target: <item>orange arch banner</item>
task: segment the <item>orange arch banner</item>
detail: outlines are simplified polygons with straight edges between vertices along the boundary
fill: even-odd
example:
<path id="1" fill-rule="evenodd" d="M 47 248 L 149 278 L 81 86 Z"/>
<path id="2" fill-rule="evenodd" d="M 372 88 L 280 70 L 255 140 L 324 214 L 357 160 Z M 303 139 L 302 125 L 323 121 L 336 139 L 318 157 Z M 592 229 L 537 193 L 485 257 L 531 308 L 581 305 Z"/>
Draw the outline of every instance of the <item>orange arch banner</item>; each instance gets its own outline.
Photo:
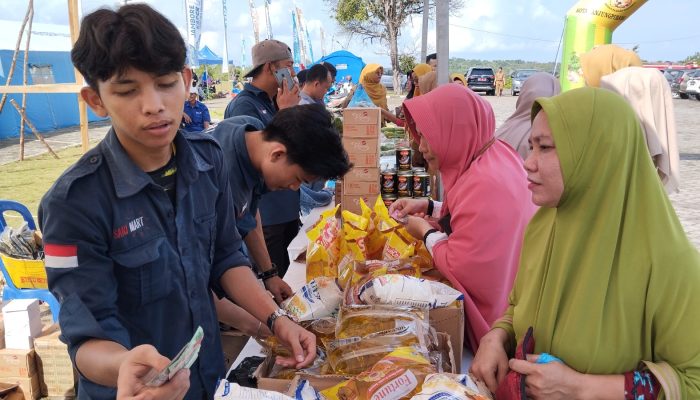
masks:
<path id="1" fill-rule="evenodd" d="M 568 11 L 565 23 L 565 32 L 560 71 L 560 80 L 562 91 L 584 86 L 583 76 L 581 72 L 580 55 L 598 45 L 611 43 L 613 31 L 648 0 L 581 0 Z"/>

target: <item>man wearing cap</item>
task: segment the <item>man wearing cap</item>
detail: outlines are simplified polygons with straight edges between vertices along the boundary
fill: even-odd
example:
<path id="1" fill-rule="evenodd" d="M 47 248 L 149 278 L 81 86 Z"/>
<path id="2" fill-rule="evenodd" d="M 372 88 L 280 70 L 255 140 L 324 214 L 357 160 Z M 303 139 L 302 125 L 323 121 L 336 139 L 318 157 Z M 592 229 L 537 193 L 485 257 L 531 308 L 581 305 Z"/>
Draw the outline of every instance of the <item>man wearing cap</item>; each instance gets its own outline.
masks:
<path id="1" fill-rule="evenodd" d="M 290 262 L 288 257 L 287 248 L 298 232 L 300 225 L 300 199 L 299 190 L 280 190 L 269 192 L 263 195 L 258 205 L 258 212 L 255 219 L 262 227 L 263 238 L 245 242 L 250 253 L 260 255 L 253 258 L 262 276 L 273 276 L 264 281 L 266 288 L 273 293 L 278 302 L 292 295 L 291 288 L 282 279 Z M 286 68 L 291 76 L 295 76 L 291 50 L 286 44 L 276 40 L 269 39 L 256 44 L 252 49 L 253 68 L 244 76 L 252 78 L 252 82 L 244 84 L 244 89 L 229 103 L 223 117 L 246 116 L 257 118 L 265 127 L 269 124 L 278 110 L 296 106 L 300 103 L 299 88 L 297 84 L 289 88 L 285 79 L 279 84 L 274 72 Z"/>
<path id="2" fill-rule="evenodd" d="M 183 129 L 189 132 L 199 132 L 208 129 L 211 123 L 209 111 L 206 105 L 198 101 L 198 92 L 196 87 L 189 87 L 189 99 L 184 103 L 183 118 Z"/>

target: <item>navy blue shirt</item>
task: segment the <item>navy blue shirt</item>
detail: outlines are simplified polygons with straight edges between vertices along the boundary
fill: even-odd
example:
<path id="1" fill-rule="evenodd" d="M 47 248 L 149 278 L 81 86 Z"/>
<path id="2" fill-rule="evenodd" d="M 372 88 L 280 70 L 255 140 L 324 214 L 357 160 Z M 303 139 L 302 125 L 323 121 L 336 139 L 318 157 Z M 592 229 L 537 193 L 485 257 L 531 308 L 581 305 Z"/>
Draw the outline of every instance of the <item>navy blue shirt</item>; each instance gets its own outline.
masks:
<path id="1" fill-rule="evenodd" d="M 234 266 L 251 266 L 241 250 L 242 242 L 236 230 L 230 187 L 221 149 L 209 135 L 178 133 L 174 141 L 176 152 L 176 201 L 174 206 L 165 191 L 132 162 L 112 129 L 101 143 L 88 152 L 58 179 L 41 201 L 39 216 L 45 244 L 77 249 L 77 262 L 73 265 L 46 265 L 49 288 L 62 304 L 59 319 L 63 339 L 73 360 L 80 345 L 88 339 L 102 339 L 116 342 L 129 349 L 142 344 L 151 344 L 164 356 L 171 358 L 188 342 L 199 325 L 204 329 L 204 337 L 198 360 L 191 368 L 191 386 L 186 399 L 212 398 L 217 378 L 224 377 L 225 372 L 217 320 L 210 289 L 221 295 L 222 291 L 219 281 L 223 273 Z M 116 397 L 116 390 L 93 383 L 80 376 L 79 398 L 108 399 Z"/>
<path id="2" fill-rule="evenodd" d="M 245 237 L 249 232 L 255 229 L 257 223 L 255 217 L 258 210 L 259 201 L 262 195 L 267 192 L 262 175 L 252 165 L 245 141 L 245 134 L 249 131 L 258 131 L 264 128 L 262 122 L 255 118 L 247 116 L 239 116 L 226 119 L 217 125 L 212 132 L 212 136 L 217 139 L 227 157 L 228 175 L 232 191 L 236 220 L 236 225 L 241 236 Z"/>
<path id="3" fill-rule="evenodd" d="M 265 125 L 269 124 L 277 111 L 276 107 L 266 92 L 256 87 L 249 83 L 246 83 L 243 90 L 229 103 L 225 111 L 224 117 L 227 118 L 237 116 L 248 116 L 253 117 L 259 120 Z M 286 223 L 297 220 L 300 212 L 300 196 L 298 190 L 294 191 L 288 190 L 278 190 L 269 192 L 263 195 L 259 204 L 259 208 L 261 216 L 262 224 L 264 226 Z"/>
<path id="4" fill-rule="evenodd" d="M 190 117 L 191 121 L 189 124 L 187 123 L 184 124 L 184 129 L 189 132 L 199 132 L 205 130 L 204 123 L 205 122 L 211 123 L 211 120 L 208 108 L 202 102 L 196 101 L 194 107 L 190 103 L 188 99 L 184 105 L 184 113 Z"/>

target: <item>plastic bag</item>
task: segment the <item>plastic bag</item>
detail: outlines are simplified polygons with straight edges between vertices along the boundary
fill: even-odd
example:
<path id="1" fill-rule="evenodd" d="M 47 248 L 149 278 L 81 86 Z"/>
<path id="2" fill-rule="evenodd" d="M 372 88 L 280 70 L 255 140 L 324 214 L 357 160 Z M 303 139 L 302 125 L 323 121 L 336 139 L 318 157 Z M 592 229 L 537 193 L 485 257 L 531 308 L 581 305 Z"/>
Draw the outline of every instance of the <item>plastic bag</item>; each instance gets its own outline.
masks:
<path id="1" fill-rule="evenodd" d="M 364 88 L 362 84 L 359 84 L 356 88 L 352 98 L 347 107 L 376 107 Z"/>
<path id="2" fill-rule="evenodd" d="M 240 399 L 249 400 L 295 400 L 295 399 L 277 392 L 251 388 L 241 386 L 235 383 L 231 383 L 222 379 L 217 384 L 217 388 L 214 394 L 214 400 L 226 400 L 231 399 L 242 400 Z"/>
<path id="3" fill-rule="evenodd" d="M 420 392 L 410 399 L 413 400 L 431 400 L 435 399 L 464 400 L 492 400 L 490 393 L 483 383 L 475 379 L 468 375 L 444 374 L 431 374 L 426 377 Z"/>
<path id="4" fill-rule="evenodd" d="M 306 257 L 307 265 L 306 274 L 307 282 L 316 277 L 323 276 L 337 277 L 337 262 L 340 251 L 341 237 L 341 222 L 338 216 L 339 205 L 321 214 L 319 220 L 307 232 L 307 236 L 309 240 Z"/>
<path id="5" fill-rule="evenodd" d="M 364 303 L 359 298 L 359 292 L 362 285 L 377 277 L 389 274 L 398 274 L 420 278 L 422 274 L 421 269 L 414 261 L 414 257 L 409 259 L 395 260 L 388 261 L 382 260 L 370 260 L 363 262 L 354 262 L 352 273 L 344 288 L 344 305 L 359 305 Z"/>
<path id="6" fill-rule="evenodd" d="M 342 292 L 336 283 L 335 278 L 322 276 L 314 278 L 282 304 L 283 308 L 294 316 L 299 321 L 305 321 L 314 320 L 327 317 L 333 315 L 338 309 L 342 301 Z"/>
<path id="7" fill-rule="evenodd" d="M 403 306 L 426 307 L 432 309 L 440 307 L 445 307 L 457 300 L 462 300 L 464 297 L 462 293 L 442 283 L 396 274 L 389 274 L 374 278 L 360 286 L 358 296 L 361 302 L 365 304 L 387 304 Z"/>

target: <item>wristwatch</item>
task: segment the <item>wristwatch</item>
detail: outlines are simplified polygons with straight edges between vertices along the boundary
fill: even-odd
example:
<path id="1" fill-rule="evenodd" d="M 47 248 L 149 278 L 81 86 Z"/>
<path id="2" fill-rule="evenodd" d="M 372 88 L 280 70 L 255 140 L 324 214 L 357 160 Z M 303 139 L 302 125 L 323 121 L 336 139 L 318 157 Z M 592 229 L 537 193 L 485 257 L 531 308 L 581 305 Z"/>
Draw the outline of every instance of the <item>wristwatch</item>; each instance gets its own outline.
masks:
<path id="1" fill-rule="evenodd" d="M 281 308 L 279 308 L 273 312 L 270 316 L 268 316 L 266 324 L 270 330 L 274 335 L 274 325 L 276 320 L 280 317 L 287 317 L 291 320 L 293 321 L 295 320 L 292 314 L 291 314 L 287 311 Z"/>
<path id="2" fill-rule="evenodd" d="M 258 279 L 262 280 L 263 282 L 268 279 L 279 275 L 278 269 L 274 263 L 271 263 L 271 268 L 258 274 Z"/>

